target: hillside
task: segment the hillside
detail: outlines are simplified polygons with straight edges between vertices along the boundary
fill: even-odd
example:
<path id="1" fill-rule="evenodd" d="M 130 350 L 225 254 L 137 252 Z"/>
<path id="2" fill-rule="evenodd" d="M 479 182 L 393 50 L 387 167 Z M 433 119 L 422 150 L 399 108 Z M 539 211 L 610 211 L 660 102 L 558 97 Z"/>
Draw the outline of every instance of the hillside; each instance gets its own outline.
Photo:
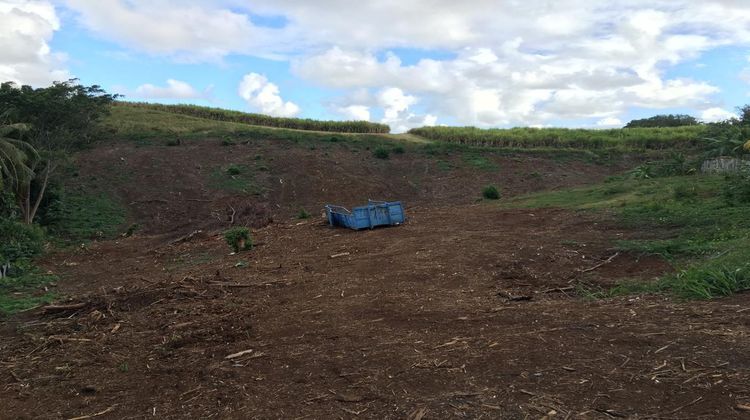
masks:
<path id="1" fill-rule="evenodd" d="M 322 418 L 537 418 L 568 417 L 673 418 L 690 406 L 692 415 L 707 418 L 735 418 L 747 402 L 750 367 L 750 327 L 741 314 L 750 309 L 744 292 L 750 285 L 747 215 L 750 196 L 739 178 L 699 175 L 693 169 L 703 151 L 634 147 L 592 147 L 569 143 L 487 147 L 408 135 L 321 133 L 213 120 L 143 107 L 116 107 L 105 121 L 105 137 L 71 157 L 53 191 L 63 197 L 55 218 L 46 226 L 51 239 L 32 276 L 0 282 L 0 363 L 8 373 L 0 379 L 0 396 L 7 417 Z M 408 221 L 401 226 L 359 231 L 328 227 L 321 213 L 326 202 L 354 206 L 370 198 L 402 200 Z M 232 253 L 222 235 L 229 227 L 250 227 L 253 249 Z M 481 190 L 490 184 L 499 188 L 500 200 L 483 199 Z"/>

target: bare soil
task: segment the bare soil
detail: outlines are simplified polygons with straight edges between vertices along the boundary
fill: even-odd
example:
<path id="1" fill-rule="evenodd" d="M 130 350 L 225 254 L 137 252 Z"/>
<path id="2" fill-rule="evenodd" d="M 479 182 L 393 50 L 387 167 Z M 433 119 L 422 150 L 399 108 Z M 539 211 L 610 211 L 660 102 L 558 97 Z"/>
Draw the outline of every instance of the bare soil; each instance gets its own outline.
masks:
<path id="1" fill-rule="evenodd" d="M 93 151 L 81 158 L 82 176 L 105 177 L 123 156 L 133 179 L 112 188 L 130 205 L 131 217 L 148 225 L 134 236 L 54 253 L 44 259 L 44 267 L 62 277 L 55 287 L 70 308 L 34 309 L 0 323 L 0 417 L 17 419 L 94 417 L 99 418 L 416 418 L 747 418 L 750 401 L 750 305 L 747 294 L 710 302 L 684 302 L 657 296 L 636 296 L 590 301 L 577 294 L 574 285 L 609 286 L 625 278 L 650 280 L 672 269 L 657 257 L 615 253 L 615 240 L 641 237 L 648 233 L 618 228 L 604 215 L 557 210 L 504 210 L 487 203 L 472 204 L 478 187 L 492 180 L 511 193 L 594 181 L 613 169 L 545 160 L 522 162 L 503 157 L 496 172 L 480 173 L 464 169 L 435 174 L 431 161 L 405 157 L 358 166 L 346 151 L 332 150 L 332 161 L 309 159 L 311 151 L 266 149 L 274 158 L 269 179 L 284 178 L 283 188 L 271 188 L 259 198 L 209 190 L 191 166 L 229 162 L 234 155 L 225 148 L 194 145 L 169 150 L 182 158 L 164 160 L 133 146 Z M 301 221 L 288 217 L 300 204 L 312 208 L 327 200 L 354 205 L 366 197 L 401 198 L 408 204 L 406 225 L 358 232 L 328 228 L 320 217 Z M 232 256 L 217 229 L 228 220 L 204 221 L 227 200 L 244 200 L 255 208 L 268 207 L 268 215 L 247 216 L 257 246 L 252 250 Z M 147 199 L 174 195 L 210 201 L 183 205 L 145 203 Z M 428 168 L 417 187 L 388 176 L 404 173 L 411 177 Z M 530 168 L 543 173 L 541 185 L 523 181 Z M 205 229 L 183 240 L 174 240 L 199 228 Z"/>

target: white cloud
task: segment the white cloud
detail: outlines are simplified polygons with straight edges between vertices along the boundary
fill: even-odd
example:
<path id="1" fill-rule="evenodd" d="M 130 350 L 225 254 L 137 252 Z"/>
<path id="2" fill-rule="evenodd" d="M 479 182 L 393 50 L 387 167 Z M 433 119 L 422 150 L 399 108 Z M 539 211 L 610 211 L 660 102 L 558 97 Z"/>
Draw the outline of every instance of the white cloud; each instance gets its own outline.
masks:
<path id="1" fill-rule="evenodd" d="M 208 99 L 212 90 L 210 86 L 203 91 L 199 91 L 186 82 L 172 79 L 168 79 L 166 86 L 162 87 L 149 84 L 144 84 L 136 88 L 132 94 L 124 93 L 128 96 L 132 96 L 145 99 Z"/>
<path id="2" fill-rule="evenodd" d="M 670 66 L 690 60 L 715 47 L 750 46 L 750 2 L 734 0 L 610 0 L 597 2 L 578 0 L 530 0 L 523 2 L 512 0 L 417 0 L 405 2 L 346 2 L 339 0 L 213 0 L 66 0 L 87 28 L 129 49 L 186 60 L 218 60 L 232 53 L 291 59 L 293 73 L 318 85 L 339 89 L 375 92 L 396 87 L 416 100 L 427 115 L 451 118 L 461 124 L 488 126 L 511 124 L 538 125 L 561 119 L 612 119 L 632 106 L 659 109 L 680 107 L 701 111 L 717 107 L 718 88 L 707 81 L 668 76 Z M 353 112 L 364 115 L 379 107 L 406 122 L 409 112 L 390 110 L 373 97 L 370 102 L 353 100 L 346 90 L 331 109 L 348 117 Z M 387 51 L 401 47 L 446 52 L 444 59 L 424 59 L 408 64 Z M 283 15 L 287 22 L 279 29 L 254 24 L 252 15 Z M 269 103 L 279 112 L 289 112 L 276 92 Z"/>
<path id="3" fill-rule="evenodd" d="M 245 75 L 239 86 L 238 91 L 239 95 L 252 107 L 260 113 L 281 117 L 295 117 L 300 111 L 299 106 L 292 102 L 285 101 L 281 98 L 278 86 L 268 80 L 265 76 L 255 73 L 250 73 Z"/>
<path id="4" fill-rule="evenodd" d="M 412 128 L 423 126 L 431 126 L 435 125 L 437 121 L 437 117 L 429 114 L 425 115 L 418 115 L 409 111 L 410 107 L 418 102 L 418 98 L 406 94 L 399 88 L 390 87 L 379 92 L 377 96 L 377 102 L 383 108 L 384 114 L 381 122 L 389 125 L 393 133 L 399 133 L 407 131 Z"/>
<path id="5" fill-rule="evenodd" d="M 66 0 L 66 4 L 78 13 L 80 22 L 90 30 L 125 47 L 152 54 L 171 56 L 183 61 L 216 61 L 231 53 L 251 54 L 260 56 L 269 55 L 269 49 L 280 49 L 284 34 L 277 30 L 256 27 L 247 14 L 236 12 L 218 2 L 158 0 Z"/>
<path id="6" fill-rule="evenodd" d="M 614 117 L 608 117 L 600 120 L 595 123 L 599 127 L 607 128 L 614 127 L 622 127 L 623 125 L 622 121 L 618 118 Z"/>
<path id="7" fill-rule="evenodd" d="M 64 68 L 65 55 L 51 51 L 49 44 L 55 31 L 59 30 L 60 23 L 53 5 L 48 1 L 0 0 L 0 82 L 11 81 L 20 84 L 29 84 L 33 86 L 40 86 L 47 85 L 54 81 L 63 81 L 69 79 L 70 75 Z"/>
<path id="8" fill-rule="evenodd" d="M 369 121 L 371 117 L 370 110 L 368 106 L 360 105 L 350 105 L 343 107 L 338 107 L 337 112 L 342 115 L 348 120 L 365 121 Z"/>
<path id="9" fill-rule="evenodd" d="M 719 107 L 714 107 L 705 110 L 700 114 L 700 119 L 705 122 L 717 122 L 739 117 L 737 115 L 737 114 Z"/>

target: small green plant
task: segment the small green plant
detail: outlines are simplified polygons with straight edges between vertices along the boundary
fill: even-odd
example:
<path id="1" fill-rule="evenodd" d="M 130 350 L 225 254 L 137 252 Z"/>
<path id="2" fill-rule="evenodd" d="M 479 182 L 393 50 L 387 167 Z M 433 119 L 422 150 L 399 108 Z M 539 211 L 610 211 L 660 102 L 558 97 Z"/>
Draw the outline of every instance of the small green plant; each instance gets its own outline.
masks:
<path id="1" fill-rule="evenodd" d="M 375 158 L 382 159 L 389 159 L 390 154 L 388 150 L 386 148 L 382 147 L 378 147 L 373 151 L 373 155 Z"/>
<path id="2" fill-rule="evenodd" d="M 174 147 L 175 146 L 180 146 L 181 144 L 181 140 L 179 139 L 171 139 L 166 142 L 166 146 Z"/>
<path id="3" fill-rule="evenodd" d="M 253 245 L 249 229 L 245 227 L 234 227 L 224 232 L 224 236 L 227 244 L 231 247 L 235 253 L 245 250 L 251 249 Z"/>
<path id="4" fill-rule="evenodd" d="M 239 175 L 242 171 L 242 170 L 239 166 L 235 165 L 229 165 L 225 170 L 228 175 L 232 176 Z"/>
<path id="5" fill-rule="evenodd" d="M 303 208 L 300 208 L 300 210 L 297 216 L 299 220 L 300 219 L 308 219 L 312 216 Z"/>
<path id="6" fill-rule="evenodd" d="M 221 143 L 221 145 L 227 147 L 236 145 L 236 142 L 234 141 L 230 138 L 224 138 Z"/>
<path id="7" fill-rule="evenodd" d="M 482 191 L 482 195 L 485 199 L 494 200 L 498 200 L 500 197 L 500 193 L 497 187 L 493 185 L 487 185 Z"/>
<path id="8" fill-rule="evenodd" d="M 136 232 L 139 227 L 139 225 L 137 224 L 131 224 L 123 235 L 123 237 L 130 237 Z"/>
<path id="9" fill-rule="evenodd" d="M 119 371 L 123 373 L 127 373 L 129 370 L 129 366 L 127 362 L 124 362 L 120 364 L 117 367 Z"/>
<path id="10" fill-rule="evenodd" d="M 405 152 L 405 150 L 403 146 L 399 145 L 394 147 L 393 147 L 392 151 L 396 154 L 404 154 Z"/>

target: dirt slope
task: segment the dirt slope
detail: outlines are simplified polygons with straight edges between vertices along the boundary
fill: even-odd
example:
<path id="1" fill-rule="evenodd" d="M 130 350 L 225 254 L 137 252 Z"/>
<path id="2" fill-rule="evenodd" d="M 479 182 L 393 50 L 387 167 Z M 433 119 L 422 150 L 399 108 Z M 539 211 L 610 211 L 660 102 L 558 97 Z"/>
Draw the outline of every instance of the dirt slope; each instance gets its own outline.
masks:
<path id="1" fill-rule="evenodd" d="M 527 156 L 509 157 L 489 156 L 479 161 L 483 168 L 477 168 L 471 156 L 434 156 L 409 150 L 404 154 L 392 154 L 389 160 L 375 159 L 370 151 L 352 144 L 321 143 L 310 146 L 281 141 L 261 141 L 223 148 L 218 140 L 187 141 L 179 147 L 139 147 L 133 144 L 117 143 L 82 153 L 77 160 L 79 178 L 73 182 L 84 183 L 87 189 L 113 193 L 128 207 L 132 220 L 142 225 L 146 233 L 182 232 L 198 228 L 224 228 L 235 212 L 236 223 L 260 227 L 275 217 L 281 220 L 295 215 L 301 207 L 317 214 L 327 202 L 352 206 L 372 199 L 399 199 L 410 205 L 439 206 L 475 202 L 480 196 L 481 189 L 489 183 L 497 184 L 506 195 L 594 182 L 624 167 Z M 228 189 L 223 169 L 230 165 L 238 165 L 251 185 L 247 193 Z"/>
<path id="2" fill-rule="evenodd" d="M 680 302 L 661 297 L 633 297 L 592 301 L 576 296 L 573 284 L 608 286 L 623 278 L 651 279 L 672 269 L 659 258 L 614 253 L 615 241 L 654 233 L 618 229 L 603 215 L 555 210 L 502 210 L 490 203 L 474 203 L 482 186 L 495 182 L 510 194 L 596 181 L 620 168 L 536 158 L 494 157 L 479 170 L 464 156 L 394 155 L 387 161 L 374 160 L 369 152 L 340 144 L 312 149 L 274 141 L 226 148 L 212 139 L 166 148 L 119 144 L 91 150 L 79 157 L 79 184 L 114 193 L 129 209 L 131 219 L 144 226 L 135 236 L 52 254 L 42 264 L 62 277 L 55 287 L 71 310 L 30 310 L 0 324 L 0 418 L 229 418 L 413 418 L 742 418 L 750 401 L 750 349 L 747 295 L 713 302 Z M 369 197 L 400 199 L 407 204 L 408 221 L 404 226 L 357 232 L 327 228 L 319 217 L 301 222 L 291 217 L 302 206 L 315 213 L 326 202 L 357 204 Z M 231 256 L 219 233 L 235 214 L 235 223 L 252 225 L 257 246 L 251 251 Z M 216 188 L 215 169 L 237 163 L 251 169 L 254 192 L 242 193 Z M 182 242 L 173 239 L 202 227 L 204 231 Z"/>

